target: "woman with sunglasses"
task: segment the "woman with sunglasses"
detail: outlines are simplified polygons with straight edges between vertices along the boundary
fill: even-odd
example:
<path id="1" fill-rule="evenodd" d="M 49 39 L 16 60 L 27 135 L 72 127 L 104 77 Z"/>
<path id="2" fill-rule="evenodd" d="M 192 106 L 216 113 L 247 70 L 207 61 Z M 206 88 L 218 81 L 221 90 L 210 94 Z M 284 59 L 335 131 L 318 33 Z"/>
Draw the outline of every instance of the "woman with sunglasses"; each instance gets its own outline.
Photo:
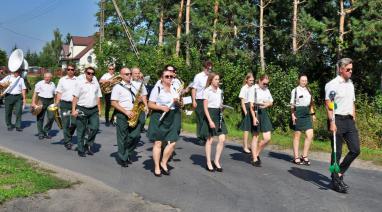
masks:
<path id="1" fill-rule="evenodd" d="M 168 176 L 170 174 L 167 163 L 175 148 L 175 142 L 179 139 L 180 129 L 179 125 L 182 124 L 174 119 L 179 108 L 177 106 L 179 97 L 172 85 L 172 81 L 174 77 L 173 72 L 166 69 L 164 69 L 161 74 L 161 83 L 153 88 L 150 95 L 148 105 L 152 112 L 147 134 L 150 141 L 154 142 L 153 149 L 154 171 L 155 176 L 159 177 L 163 174 Z M 163 155 L 161 160 L 162 145 L 166 145 L 163 151 Z"/>
<path id="2" fill-rule="evenodd" d="M 242 121 L 240 125 L 240 130 L 244 131 L 243 132 L 243 152 L 247 154 L 250 154 L 251 152 L 248 147 L 248 137 L 250 130 L 253 134 L 255 126 L 253 124 L 253 118 L 251 114 L 250 107 L 250 96 L 253 95 L 254 82 L 254 78 L 253 74 L 249 72 L 246 76 L 244 80 L 243 85 L 240 91 L 239 97 L 241 101 L 242 115 Z"/>
<path id="3" fill-rule="evenodd" d="M 273 105 L 273 99 L 271 94 L 268 88 L 269 82 L 269 77 L 265 74 L 260 76 L 258 83 L 254 88 L 254 95 L 252 95 L 251 106 L 252 114 L 253 112 L 256 116 L 258 123 L 253 123 L 257 125 L 257 130 L 258 132 L 253 135 L 257 137 L 260 132 L 262 133 L 262 140 L 259 142 L 252 142 L 251 149 L 252 155 L 252 159 L 251 164 L 258 167 L 261 166 L 261 161 L 259 156 L 262 151 L 271 139 L 271 132 L 273 129 L 271 121 L 268 112 L 268 108 Z"/>
<path id="4" fill-rule="evenodd" d="M 203 95 L 203 101 L 205 117 L 201 128 L 201 136 L 206 139 L 205 149 L 206 155 L 206 169 L 211 172 L 215 171 L 222 172 L 223 170 L 221 166 L 220 161 L 221 155 L 224 148 L 225 136 L 228 132 L 222 115 L 223 111 L 223 91 L 219 88 L 220 76 L 215 73 L 210 73 L 208 77 L 205 89 Z M 211 161 L 211 151 L 213 139 L 214 136 L 218 136 L 218 143 L 216 147 L 215 157 L 214 161 Z"/>
<path id="5" fill-rule="evenodd" d="M 306 74 L 299 74 L 299 86 L 293 89 L 291 93 L 291 101 L 290 99 L 291 109 L 292 129 L 294 130 L 293 143 L 294 158 L 292 162 L 298 165 L 310 165 L 310 161 L 308 158 L 308 153 L 313 137 L 313 130 L 312 119 L 315 120 L 315 117 L 313 99 L 311 93 L 308 87 L 307 88 L 308 80 Z M 305 139 L 304 144 L 303 153 L 301 157 L 299 157 L 299 143 L 302 131 L 306 132 L 305 133 Z"/>

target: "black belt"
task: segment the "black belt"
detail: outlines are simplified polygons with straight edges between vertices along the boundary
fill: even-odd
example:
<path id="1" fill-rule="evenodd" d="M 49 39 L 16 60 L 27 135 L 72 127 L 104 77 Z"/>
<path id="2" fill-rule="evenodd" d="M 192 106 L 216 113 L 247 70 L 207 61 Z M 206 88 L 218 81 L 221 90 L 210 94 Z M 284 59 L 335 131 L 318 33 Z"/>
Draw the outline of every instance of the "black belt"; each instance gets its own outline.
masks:
<path id="1" fill-rule="evenodd" d="M 38 97 L 44 100 L 53 100 L 53 96 L 52 98 L 48 98 L 40 97 L 40 96 Z"/>
<path id="2" fill-rule="evenodd" d="M 90 110 L 97 108 L 99 106 L 90 107 L 86 107 L 78 105 L 77 104 L 78 107 L 83 108 Z"/>
<path id="3" fill-rule="evenodd" d="M 353 116 L 351 115 L 341 115 L 337 114 L 335 115 L 336 119 L 353 119 Z"/>
<path id="4" fill-rule="evenodd" d="M 12 94 L 6 93 L 5 96 L 10 96 L 8 95 L 13 96 L 18 96 L 22 94 Z"/>
<path id="5" fill-rule="evenodd" d="M 69 101 L 66 101 L 62 100 L 59 102 L 70 103 L 71 104 L 73 102 Z"/>

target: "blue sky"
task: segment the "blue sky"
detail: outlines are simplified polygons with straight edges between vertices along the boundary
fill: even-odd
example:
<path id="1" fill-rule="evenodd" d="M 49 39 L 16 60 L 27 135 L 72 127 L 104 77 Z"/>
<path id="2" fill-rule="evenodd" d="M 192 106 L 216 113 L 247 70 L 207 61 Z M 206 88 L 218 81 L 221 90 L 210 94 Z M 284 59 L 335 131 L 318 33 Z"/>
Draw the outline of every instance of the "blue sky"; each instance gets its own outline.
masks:
<path id="1" fill-rule="evenodd" d="M 53 39 L 53 30 L 58 27 L 64 39 L 68 31 L 71 35 L 86 36 L 91 35 L 98 30 L 95 14 L 98 11 L 97 0 L 0 0 L 0 49 L 5 50 L 9 56 L 12 49 L 15 44 L 25 52 L 29 49 L 32 51 L 40 52 L 45 43 Z"/>

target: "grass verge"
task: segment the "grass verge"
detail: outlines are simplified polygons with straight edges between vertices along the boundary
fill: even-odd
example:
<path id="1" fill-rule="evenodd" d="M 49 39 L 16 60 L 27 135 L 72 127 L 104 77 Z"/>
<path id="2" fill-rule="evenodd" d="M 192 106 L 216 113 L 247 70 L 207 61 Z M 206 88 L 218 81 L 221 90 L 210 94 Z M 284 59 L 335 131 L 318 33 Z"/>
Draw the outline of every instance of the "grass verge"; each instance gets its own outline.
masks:
<path id="1" fill-rule="evenodd" d="M 46 170 L 38 167 L 37 164 L 32 163 L 23 158 L 14 156 L 12 154 L 6 153 L 0 151 L 0 204 L 1 204 L 8 200 L 19 197 L 27 197 L 37 193 L 41 193 L 53 189 L 67 188 L 71 186 L 71 182 L 60 179 L 52 175 L 53 173 L 52 171 Z"/>

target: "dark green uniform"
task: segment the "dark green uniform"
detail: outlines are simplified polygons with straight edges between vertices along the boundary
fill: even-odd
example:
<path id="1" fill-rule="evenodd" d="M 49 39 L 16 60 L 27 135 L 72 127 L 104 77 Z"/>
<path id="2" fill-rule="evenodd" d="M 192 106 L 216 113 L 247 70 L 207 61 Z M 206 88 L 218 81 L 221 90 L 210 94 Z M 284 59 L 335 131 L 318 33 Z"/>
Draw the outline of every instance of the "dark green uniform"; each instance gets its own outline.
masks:
<path id="1" fill-rule="evenodd" d="M 77 128 L 77 138 L 78 142 L 77 145 L 77 149 L 80 153 L 85 151 L 85 146 L 91 147 L 94 143 L 95 138 L 99 128 L 99 119 L 98 108 L 97 106 L 90 108 L 88 108 L 77 105 L 78 110 L 83 112 L 84 114 L 83 116 L 79 115 L 76 120 Z"/>
<path id="2" fill-rule="evenodd" d="M 45 98 L 39 97 L 42 103 L 42 108 L 41 112 L 37 115 L 37 123 L 38 135 L 41 136 L 48 135 L 48 133 L 51 129 L 54 121 L 54 114 L 50 111 L 48 110 L 48 106 L 54 103 L 54 99 L 52 98 Z M 47 113 L 47 122 L 44 127 L 43 125 L 44 123 L 44 118 L 46 113 Z"/>
<path id="3" fill-rule="evenodd" d="M 247 131 L 252 132 L 252 133 L 257 132 L 257 127 L 253 125 L 253 118 L 250 112 L 250 103 L 245 103 L 246 111 L 247 109 L 247 114 L 245 115 L 243 111 L 242 114 L 242 120 L 239 128 L 243 131 Z"/>
<path id="4" fill-rule="evenodd" d="M 5 107 L 5 118 L 6 124 L 8 128 L 12 128 L 16 127 L 17 128 L 21 128 L 21 124 L 22 106 L 22 95 L 20 94 L 13 95 L 11 94 L 6 94 L 4 99 Z M 12 111 L 15 109 L 16 121 L 14 126 L 11 121 L 12 119 Z"/>
<path id="5" fill-rule="evenodd" d="M 200 140 L 204 140 L 206 139 L 202 136 L 201 135 L 202 126 L 203 122 L 205 116 L 203 103 L 203 99 L 196 99 L 197 107 L 195 108 L 196 120 L 196 124 L 197 138 L 202 139 Z"/>
<path id="6" fill-rule="evenodd" d="M 268 132 L 273 130 L 273 127 L 268 113 L 267 109 L 261 109 L 259 108 L 257 113 L 258 117 L 258 122 L 259 120 L 258 126 L 258 130 L 261 132 Z"/>
<path id="7" fill-rule="evenodd" d="M 118 154 L 119 158 L 123 161 L 127 161 L 129 157 L 130 156 L 131 156 L 136 147 L 137 143 L 139 142 L 140 132 L 141 129 L 139 124 L 133 128 L 128 126 L 128 117 L 124 114 L 116 110 L 116 115 L 117 119 L 116 126 L 117 141 L 118 149 Z"/>
<path id="8" fill-rule="evenodd" d="M 214 123 L 216 128 L 210 128 L 208 121 L 209 120 L 205 117 L 202 124 L 201 132 L 201 136 L 205 139 L 207 139 L 209 137 L 218 136 L 222 134 L 226 134 L 228 133 L 224 119 L 225 118 L 222 118 L 221 129 L 220 126 L 220 109 L 218 108 L 208 108 L 208 111 L 212 120 Z"/>
<path id="9" fill-rule="evenodd" d="M 151 115 L 149 126 L 147 134 L 149 140 L 153 142 L 156 141 L 168 142 L 169 141 L 173 142 L 179 140 L 180 128 L 181 123 L 175 120 L 176 114 L 177 114 L 179 109 L 175 108 L 177 109 L 171 110 L 166 114 L 162 120 L 163 121 L 158 121 L 161 116 L 163 112 L 161 111 L 153 111 Z"/>
<path id="10" fill-rule="evenodd" d="M 313 128 L 312 123 L 312 121 L 310 113 L 310 107 L 308 106 L 300 106 L 296 107 L 296 116 L 297 118 L 296 123 L 294 126 L 294 131 L 305 131 Z"/>
<path id="11" fill-rule="evenodd" d="M 61 100 L 60 103 L 60 110 L 63 128 L 64 142 L 65 145 L 70 144 L 76 127 L 76 118 L 72 116 L 71 117 L 72 102 L 65 101 Z M 69 115 L 65 115 L 62 113 L 69 113 Z"/>

